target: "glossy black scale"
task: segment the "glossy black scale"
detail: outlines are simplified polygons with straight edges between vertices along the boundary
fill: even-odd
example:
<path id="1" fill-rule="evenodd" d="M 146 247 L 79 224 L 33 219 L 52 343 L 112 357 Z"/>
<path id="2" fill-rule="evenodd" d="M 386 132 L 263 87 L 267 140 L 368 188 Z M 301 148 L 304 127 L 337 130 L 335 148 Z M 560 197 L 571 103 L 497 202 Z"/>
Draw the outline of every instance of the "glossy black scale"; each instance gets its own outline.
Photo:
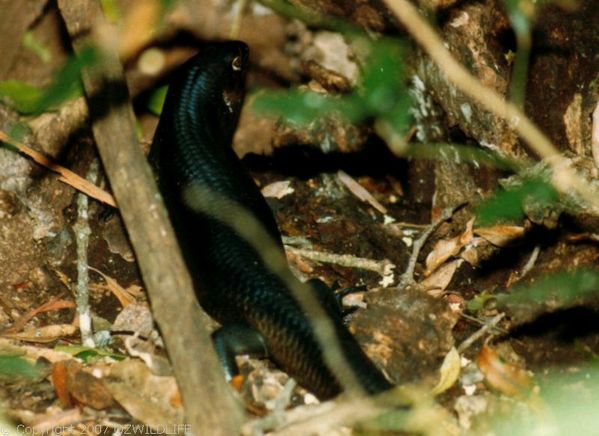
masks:
<path id="1" fill-rule="evenodd" d="M 232 341 L 231 351 L 241 351 L 246 340 L 250 349 L 264 347 L 269 357 L 298 381 L 322 399 L 334 397 L 341 391 L 338 381 L 324 363 L 321 350 L 308 319 L 283 283 L 265 267 L 258 253 L 229 227 L 186 206 L 182 200 L 182 190 L 191 183 L 197 183 L 240 204 L 254 215 L 281 246 L 279 256 L 284 256 L 280 235 L 271 211 L 255 184 L 233 151 L 231 146 L 244 96 L 244 78 L 248 63 L 248 47 L 240 41 L 205 44 L 197 55 L 184 64 L 171 82 L 152 147 L 150 159 L 158 178 L 159 185 L 188 266 L 193 276 L 199 302 L 206 311 L 224 326 L 219 338 Z M 367 357 L 343 324 L 340 314 L 329 310 L 345 357 L 356 373 L 359 381 L 367 392 L 375 393 L 388 389 L 392 386 Z M 216 341 L 216 346 L 222 358 L 225 341 Z M 232 362 L 223 362 L 227 368 Z"/>

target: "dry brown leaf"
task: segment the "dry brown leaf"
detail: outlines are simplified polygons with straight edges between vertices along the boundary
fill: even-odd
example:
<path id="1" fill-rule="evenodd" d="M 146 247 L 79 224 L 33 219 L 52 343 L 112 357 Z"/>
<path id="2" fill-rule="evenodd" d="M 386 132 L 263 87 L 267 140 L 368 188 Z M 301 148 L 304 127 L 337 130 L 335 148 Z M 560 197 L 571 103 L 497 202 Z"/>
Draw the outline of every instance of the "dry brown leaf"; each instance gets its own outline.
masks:
<path id="1" fill-rule="evenodd" d="M 423 273 L 424 277 L 428 277 L 450 258 L 458 254 L 463 245 L 460 241 L 460 236 L 457 236 L 450 239 L 438 240 L 432 251 L 427 255 L 426 262 L 426 271 Z"/>
<path id="2" fill-rule="evenodd" d="M 483 238 L 479 237 L 473 237 L 471 241 L 467 244 L 462 252 L 461 251 L 460 257 L 474 267 L 478 266 L 481 260 L 480 255 L 479 246 L 482 244 L 489 244 Z"/>
<path id="3" fill-rule="evenodd" d="M 387 209 L 377 200 L 361 185 L 357 182 L 350 176 L 340 169 L 337 173 L 339 180 L 358 198 L 362 201 L 369 203 L 375 209 L 383 214 L 387 214 Z"/>
<path id="4" fill-rule="evenodd" d="M 444 392 L 453 386 L 459 377 L 461 369 L 461 358 L 456 348 L 452 347 L 450 351 L 446 355 L 439 371 L 440 373 L 440 377 L 439 381 L 432 391 L 433 395 L 437 395 Z"/>
<path id="5" fill-rule="evenodd" d="M 420 286 L 430 295 L 434 297 L 440 297 L 444 292 L 451 281 L 454 274 L 463 261 L 462 259 L 457 259 L 444 265 L 427 278 L 420 283 Z"/>
<path id="6" fill-rule="evenodd" d="M 505 225 L 496 225 L 496 226 L 485 228 L 478 228 L 474 230 L 474 233 L 480 236 L 494 245 L 500 247 L 504 247 L 506 246 L 515 239 L 520 238 L 525 235 L 525 228 L 521 226 Z"/>
<path id="7" fill-rule="evenodd" d="M 477 365 L 485 377 L 486 382 L 493 388 L 506 395 L 511 396 L 522 395 L 528 390 L 531 383 L 531 378 L 526 370 L 513 364 L 504 362 L 493 348 L 485 345 L 477 357 Z"/>
<path id="8" fill-rule="evenodd" d="M 36 342 L 41 343 L 52 342 L 60 338 L 73 336 L 79 332 L 77 326 L 70 324 L 57 324 L 55 325 L 50 325 L 24 331 L 20 333 L 14 333 L 4 334 L 1 336 L 11 339 L 29 342 Z"/>
<path id="9" fill-rule="evenodd" d="M 147 366 L 139 360 L 124 360 L 113 365 L 109 368 L 105 378 L 107 388 L 124 409 L 136 419 L 156 429 L 172 427 L 183 422 L 184 417 L 183 408 L 177 405 L 178 389 L 174 377 L 163 377 L 153 375 Z"/>
<path id="10" fill-rule="evenodd" d="M 73 406 L 72 398 L 68 390 L 67 385 L 67 361 L 61 361 L 54 364 L 52 368 L 51 379 L 56 395 L 61 403 L 65 408 L 69 408 Z"/>
<path id="11" fill-rule="evenodd" d="M 274 182 L 262 188 L 261 191 L 263 196 L 269 198 L 273 198 L 280 199 L 294 192 L 294 190 L 291 186 L 291 182 L 287 180 L 285 181 L 280 181 Z"/>
<path id="12" fill-rule="evenodd" d="M 120 303 L 123 307 L 127 307 L 128 305 L 137 302 L 131 291 L 122 287 L 116 280 L 97 269 L 88 265 L 89 269 L 97 273 L 103 277 L 106 282 L 106 286 L 96 285 L 90 285 L 90 288 L 95 289 L 107 289 L 118 299 Z"/>
<path id="13" fill-rule="evenodd" d="M 463 233 L 453 238 L 440 240 L 436 243 L 434 248 L 428 255 L 426 259 L 426 269 L 423 274 L 426 278 L 450 258 L 457 255 L 463 247 L 469 244 L 473 238 L 473 231 L 474 217 L 467 222 L 466 227 Z"/>
<path id="14" fill-rule="evenodd" d="M 468 244 L 472 241 L 474 235 L 473 231 L 473 227 L 475 219 L 475 217 L 473 217 L 467 222 L 465 231 L 460 235 L 460 243 L 464 246 Z"/>
<path id="15" fill-rule="evenodd" d="M 70 407 L 74 404 L 86 405 L 98 410 L 101 410 L 112 406 L 114 402 L 110 393 L 105 386 L 103 380 L 93 376 L 91 373 L 85 370 L 83 365 L 73 359 L 56 363 L 53 367 L 52 376 L 52 382 L 58 397 L 65 407 Z"/>
<path id="16" fill-rule="evenodd" d="M 76 306 L 74 302 L 68 300 L 64 300 L 54 299 L 30 311 L 15 321 L 13 325 L 9 327 L 2 331 L 2 335 L 9 333 L 15 333 L 23 329 L 28 322 L 37 315 L 41 313 L 51 311 L 63 309 L 68 308 L 75 308 Z"/>
<path id="17" fill-rule="evenodd" d="M 57 363 L 57 362 L 71 359 L 75 359 L 72 355 L 68 353 L 63 351 L 59 351 L 49 348 L 45 347 L 41 347 L 33 345 L 19 345 L 18 349 L 24 352 L 29 359 L 36 360 L 42 358 L 46 360 L 51 363 Z M 0 348 L 5 347 L 4 339 L 0 339 Z"/>

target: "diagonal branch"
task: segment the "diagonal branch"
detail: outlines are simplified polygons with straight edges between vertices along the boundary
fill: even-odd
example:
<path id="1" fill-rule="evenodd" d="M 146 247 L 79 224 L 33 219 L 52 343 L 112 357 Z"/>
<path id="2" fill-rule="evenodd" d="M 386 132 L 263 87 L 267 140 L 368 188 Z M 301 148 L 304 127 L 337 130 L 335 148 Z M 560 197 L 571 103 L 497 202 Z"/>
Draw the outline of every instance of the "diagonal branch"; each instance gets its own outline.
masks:
<path id="1" fill-rule="evenodd" d="M 444 44 L 441 38 L 408 0 L 384 0 L 385 3 L 405 27 L 411 35 L 439 67 L 444 71 L 448 78 L 455 86 L 475 100 L 487 110 L 506 120 L 540 157 L 545 158 L 554 171 L 554 185 L 559 192 L 567 192 L 573 189 L 593 207 L 599 211 L 599 195 L 590 188 L 587 183 L 572 170 L 565 159 L 551 142 L 517 106 L 507 101 L 495 91 L 486 87 L 472 75 L 451 54 Z"/>
<path id="2" fill-rule="evenodd" d="M 106 50 L 101 63 L 82 76 L 90 109 L 95 140 L 138 260 L 139 266 L 152 304 L 154 317 L 162 333 L 184 401 L 189 433 L 226 435 L 237 434 L 243 419 L 243 412 L 225 382 L 207 330 L 207 316 L 200 311 L 196 302 L 190 276 L 186 269 L 154 179 L 136 137 L 134 116 L 124 79 L 122 66 L 115 51 Z M 76 51 L 79 51 L 91 42 L 94 26 L 105 24 L 99 2 L 92 0 L 58 0 L 58 5 Z"/>

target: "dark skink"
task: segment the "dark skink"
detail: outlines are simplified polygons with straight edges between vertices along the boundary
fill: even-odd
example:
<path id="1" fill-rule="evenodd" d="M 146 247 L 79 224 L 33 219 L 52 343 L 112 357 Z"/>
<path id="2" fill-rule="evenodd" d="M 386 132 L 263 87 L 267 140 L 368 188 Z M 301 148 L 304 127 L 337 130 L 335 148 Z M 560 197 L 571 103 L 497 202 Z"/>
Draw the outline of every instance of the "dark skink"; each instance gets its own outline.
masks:
<path id="1" fill-rule="evenodd" d="M 248 47 L 242 42 L 232 41 L 207 45 L 182 67 L 171 83 L 151 149 L 150 158 L 175 231 L 194 281 L 199 302 L 206 311 L 223 325 L 223 330 L 215 343 L 220 355 L 227 355 L 227 350 L 242 351 L 244 341 L 249 348 L 264 350 L 272 360 L 304 386 L 322 399 L 334 398 L 341 390 L 339 382 L 323 361 L 322 351 L 307 317 L 282 281 L 267 269 L 255 249 L 225 224 L 186 206 L 182 198 L 183 190 L 191 184 L 198 184 L 241 205 L 258 219 L 281 248 L 277 255 L 284 256 L 281 238 L 272 213 L 257 187 L 235 154 L 231 146 L 244 96 L 244 80 L 248 62 Z M 368 358 L 343 323 L 341 314 L 328 310 L 344 355 L 364 389 L 369 393 L 377 393 L 388 389 L 392 386 Z"/>

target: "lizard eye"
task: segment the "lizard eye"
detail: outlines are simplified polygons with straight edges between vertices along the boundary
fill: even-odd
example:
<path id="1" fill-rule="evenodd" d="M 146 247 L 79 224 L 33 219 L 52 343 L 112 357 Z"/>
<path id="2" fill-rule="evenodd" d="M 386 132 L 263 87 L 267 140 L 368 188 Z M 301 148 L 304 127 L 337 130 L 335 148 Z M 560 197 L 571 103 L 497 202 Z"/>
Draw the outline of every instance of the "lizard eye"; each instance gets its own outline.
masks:
<path id="1" fill-rule="evenodd" d="M 236 56 L 232 61 L 231 66 L 234 71 L 240 71 L 242 68 L 242 60 L 241 56 Z"/>

